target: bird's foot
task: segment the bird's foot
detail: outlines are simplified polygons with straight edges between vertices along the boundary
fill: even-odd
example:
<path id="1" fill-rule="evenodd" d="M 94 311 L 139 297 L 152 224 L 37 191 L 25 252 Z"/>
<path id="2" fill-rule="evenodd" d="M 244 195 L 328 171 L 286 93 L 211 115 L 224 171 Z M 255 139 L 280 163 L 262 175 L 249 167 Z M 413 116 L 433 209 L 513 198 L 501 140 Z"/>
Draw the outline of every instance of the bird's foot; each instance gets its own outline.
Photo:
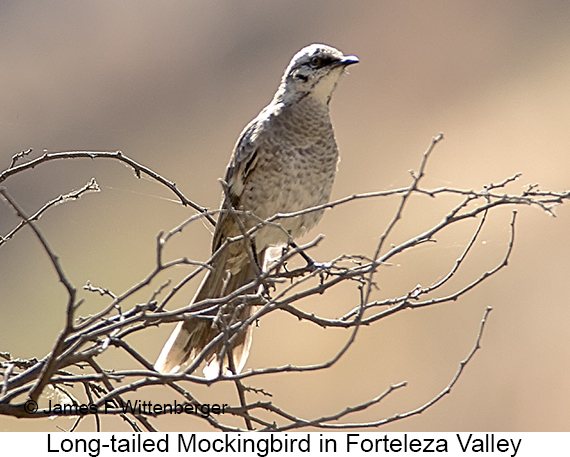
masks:
<path id="1" fill-rule="evenodd" d="M 313 259 L 307 254 L 303 250 L 299 250 L 299 254 L 303 257 L 307 264 L 305 268 L 312 271 L 319 270 L 319 269 L 323 270 L 327 270 L 332 268 L 332 263 L 328 262 L 318 262 Z M 297 247 L 293 242 L 291 247 L 298 249 L 298 245 Z"/>
<path id="2" fill-rule="evenodd" d="M 333 265 L 332 264 L 331 262 L 318 262 L 312 261 L 314 262 L 310 265 L 307 266 L 311 266 L 315 269 L 322 269 L 326 270 L 331 269 Z"/>

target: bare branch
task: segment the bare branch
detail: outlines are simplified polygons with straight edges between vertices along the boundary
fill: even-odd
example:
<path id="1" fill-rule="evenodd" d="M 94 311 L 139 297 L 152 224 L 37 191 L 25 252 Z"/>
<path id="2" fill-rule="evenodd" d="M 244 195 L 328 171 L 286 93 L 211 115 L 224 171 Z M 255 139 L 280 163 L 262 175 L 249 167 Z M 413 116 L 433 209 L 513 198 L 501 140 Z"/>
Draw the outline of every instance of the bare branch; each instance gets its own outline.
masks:
<path id="1" fill-rule="evenodd" d="M 98 184 L 93 177 L 88 183 L 80 189 L 58 197 L 48 202 L 34 214 L 27 219 L 30 221 L 37 221 L 41 216 L 44 213 L 49 209 L 59 204 L 72 200 L 77 200 L 84 194 L 90 192 L 99 192 L 100 190 Z M 0 236 L 0 247 L 4 244 L 16 234 L 20 229 L 26 225 L 26 220 L 23 220 L 5 236 Z"/>
<path id="2" fill-rule="evenodd" d="M 401 311 L 457 301 L 508 265 L 515 242 L 516 209 L 522 205 L 535 207 L 553 216 L 555 207 L 570 198 L 570 192 L 542 191 L 535 183 L 519 192 L 510 191 L 521 175 L 517 174 L 474 190 L 445 187 L 430 189 L 421 186 L 429 160 L 443 136 L 438 134 L 430 143 L 416 172 L 411 172 L 411 183 L 405 188 L 351 195 L 329 203 L 294 213 L 278 214 L 266 220 L 256 219 L 252 213 L 246 215 L 257 224 L 248 230 L 242 225 L 240 235 L 228 240 L 207 261 L 194 261 L 186 257 L 170 258 L 164 246 L 192 224 L 205 218 L 213 224 L 217 211 L 211 212 L 187 199 L 172 182 L 118 152 L 76 151 L 49 153 L 22 163 L 31 151 L 23 151 L 13 157 L 9 168 L 0 173 L 0 181 L 44 163 L 65 158 L 113 159 L 128 164 L 138 176 L 145 174 L 173 191 L 182 203 L 200 211 L 172 229 L 158 234 L 155 243 L 154 265 L 139 281 L 119 291 L 88 283 L 83 287 L 98 304 L 95 312 L 87 316 L 76 316 L 79 305 L 76 289 L 64 272 L 59 259 L 38 227 L 38 219 L 57 204 L 99 189 L 94 179 L 82 188 L 48 202 L 29 217 L 4 188 L 0 194 L 16 212 L 21 222 L 0 240 L 1 247 L 26 225 L 34 232 L 67 293 L 66 322 L 50 353 L 40 359 L 21 360 L 0 352 L 3 377 L 0 381 L 0 414 L 31 419 L 50 417 L 54 413 L 42 409 L 30 415 L 21 399 L 39 400 L 48 388 L 56 391 L 72 403 L 82 401 L 99 408 L 107 407 L 106 415 L 118 415 L 134 431 L 159 429 L 164 411 L 145 414 L 127 408 L 129 395 L 152 386 L 163 386 L 197 411 L 213 402 L 208 392 L 198 395 L 194 387 L 230 382 L 237 390 L 235 402 L 224 410 L 228 416 L 195 415 L 214 429 L 225 431 L 245 430 L 235 425 L 237 418 L 247 430 L 286 431 L 311 427 L 325 429 L 373 428 L 422 413 L 436 404 L 452 390 L 479 348 L 490 308 L 486 308 L 473 348 L 447 386 L 437 395 L 418 408 L 378 420 L 347 422 L 354 413 L 366 411 L 404 389 L 407 382 L 395 383 L 376 396 L 353 406 L 340 404 L 335 413 L 311 419 L 296 417 L 288 404 L 279 404 L 263 382 L 270 376 L 326 370 L 348 355 L 363 325 L 370 326 Z M 396 210 L 386 226 L 381 229 L 371 253 L 343 253 L 325 263 L 311 264 L 297 268 L 294 259 L 301 255 L 305 258 L 323 240 L 322 235 L 302 246 L 292 244 L 264 271 L 259 271 L 253 280 L 224 297 L 204 300 L 171 310 L 167 308 L 202 271 L 210 269 L 217 256 L 232 243 L 244 243 L 252 260 L 256 250 L 249 249 L 257 231 L 268 225 L 283 230 L 283 220 L 316 211 L 339 209 L 356 200 L 398 198 Z M 310 365 L 263 366 L 237 374 L 220 373 L 217 379 L 206 379 L 196 374 L 210 349 L 221 343 L 223 356 L 231 349 L 234 342 L 253 325 L 275 312 L 288 313 L 321 329 L 343 328 L 348 330 L 344 340 L 327 356 Z M 419 285 L 388 297 L 372 299 L 387 265 L 425 243 L 435 242 L 449 229 L 472 219 L 474 224 L 458 257 L 446 267 L 445 273 L 426 286 Z M 173 374 L 158 374 L 131 335 L 146 336 L 149 327 L 190 318 L 224 322 L 224 330 L 208 344 L 184 372 Z M 476 243 L 495 210 L 503 206 L 513 208 L 509 236 L 501 259 L 482 271 L 469 271 L 466 260 L 476 249 Z M 440 221 L 396 244 L 389 244 L 410 209 L 409 202 L 414 196 L 436 198 L 447 195 L 453 200 Z M 340 285 L 351 288 L 358 294 L 336 315 L 327 317 L 306 311 L 302 301 L 320 294 L 334 293 Z M 100 357 L 110 346 L 128 357 L 129 367 L 117 366 L 110 370 Z M 254 307 L 250 317 L 243 321 L 235 320 L 236 312 L 244 306 Z M 240 225 L 244 212 L 233 208 L 224 208 Z M 182 279 L 174 281 L 170 275 L 173 268 L 186 268 Z M 104 414 L 94 414 L 94 429 L 103 429 Z M 81 416 L 71 425 L 70 432 L 86 419 Z M 244 386 L 245 379 L 259 383 L 255 386 Z M 467 277 L 457 274 L 460 270 L 469 273 Z"/>
<path id="3" fill-rule="evenodd" d="M 200 212 L 212 225 L 216 225 L 214 219 L 208 214 L 207 209 L 198 205 L 184 196 L 184 194 L 177 188 L 175 183 L 166 179 L 156 172 L 145 166 L 126 156 L 120 151 L 68 151 L 60 152 L 44 153 L 42 156 L 19 165 L 15 166 L 16 160 L 13 159 L 11 166 L 7 169 L 0 173 L 0 183 L 12 176 L 23 171 L 31 169 L 41 164 L 56 160 L 65 159 L 81 158 L 98 159 L 109 159 L 118 160 L 132 167 L 137 177 L 140 177 L 142 173 L 152 178 L 170 189 L 179 199 L 184 206 L 189 206 Z"/>
<path id="4" fill-rule="evenodd" d="M 74 311 L 79 305 L 76 301 L 76 290 L 71 283 L 65 274 L 59 262 L 59 259 L 51 249 L 47 241 L 34 222 L 30 221 L 18 204 L 13 200 L 4 188 L 0 188 L 0 193 L 4 198 L 13 208 L 17 212 L 18 216 L 30 226 L 43 247 L 57 273 L 59 280 L 64 286 L 67 292 L 68 296 L 65 328 L 61 333 L 52 351 L 43 368 L 42 372 L 35 385 L 32 389 L 29 396 L 31 400 L 36 401 L 41 394 L 44 388 L 49 382 L 50 378 L 55 371 L 55 361 L 63 347 L 63 343 L 66 337 L 73 329 L 73 321 Z"/>

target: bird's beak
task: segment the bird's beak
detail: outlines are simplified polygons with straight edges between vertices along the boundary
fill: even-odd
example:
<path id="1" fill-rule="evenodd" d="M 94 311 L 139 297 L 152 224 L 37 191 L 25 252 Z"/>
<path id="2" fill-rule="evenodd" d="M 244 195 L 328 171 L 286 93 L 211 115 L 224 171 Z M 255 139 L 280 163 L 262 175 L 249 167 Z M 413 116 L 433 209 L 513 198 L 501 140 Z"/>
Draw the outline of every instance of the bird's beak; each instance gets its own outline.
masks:
<path id="1" fill-rule="evenodd" d="M 340 66 L 341 65 L 346 66 L 358 63 L 359 61 L 358 57 L 354 55 L 348 55 L 350 56 L 345 56 L 338 62 Z"/>

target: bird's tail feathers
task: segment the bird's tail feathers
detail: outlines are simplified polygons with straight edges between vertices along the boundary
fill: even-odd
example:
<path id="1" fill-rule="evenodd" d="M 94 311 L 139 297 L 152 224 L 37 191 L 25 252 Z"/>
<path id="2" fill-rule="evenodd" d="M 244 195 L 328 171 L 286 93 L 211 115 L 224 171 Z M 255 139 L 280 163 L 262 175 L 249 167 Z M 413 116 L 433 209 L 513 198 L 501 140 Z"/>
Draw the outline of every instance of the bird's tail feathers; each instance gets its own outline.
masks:
<path id="1" fill-rule="evenodd" d="M 191 365 L 194 360 L 198 357 L 210 342 L 220 334 L 219 324 L 212 321 L 217 313 L 217 308 L 208 319 L 193 317 L 179 322 L 163 348 L 154 366 L 156 370 L 162 373 L 175 373 Z M 194 298 L 193 303 L 197 303 L 209 298 L 219 298 L 227 295 L 253 280 L 256 276 L 256 269 L 249 260 L 240 263 L 233 274 L 227 267 L 226 256 L 222 251 L 214 266 L 204 279 Z M 229 348 L 224 348 L 223 340 L 210 349 L 204 358 L 206 365 L 204 372 L 207 379 L 212 379 L 228 371 L 238 373 L 242 370 L 248 357 L 252 338 L 252 326 L 248 325 L 247 329 L 241 329 L 234 344 Z M 252 313 L 252 305 L 238 305 L 228 313 L 231 318 L 230 325 L 235 322 L 244 322 Z M 221 358 L 224 351 L 224 368 L 220 370 Z M 232 355 L 232 364 L 228 358 Z M 255 289 L 246 292 L 253 293 Z"/>

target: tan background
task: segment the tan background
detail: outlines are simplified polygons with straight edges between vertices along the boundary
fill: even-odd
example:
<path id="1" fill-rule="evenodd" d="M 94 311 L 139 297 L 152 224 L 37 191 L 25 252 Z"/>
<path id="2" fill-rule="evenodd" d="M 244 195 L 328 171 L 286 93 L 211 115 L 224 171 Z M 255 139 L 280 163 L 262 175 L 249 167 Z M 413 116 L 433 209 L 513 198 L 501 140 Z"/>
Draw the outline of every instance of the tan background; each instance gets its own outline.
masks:
<path id="1" fill-rule="evenodd" d="M 442 130 L 447 136 L 432 158 L 425 185 L 476 188 L 522 171 L 524 177 L 510 189 L 518 193 L 524 184 L 539 182 L 544 189 L 569 189 L 570 96 L 570 3 L 557 1 L 482 1 L 390 2 L 137 1 L 55 2 L 4 1 L 0 5 L 0 162 L 3 169 L 15 152 L 32 147 L 36 152 L 77 149 L 120 150 L 176 182 L 186 195 L 206 207 L 218 206 L 221 176 L 236 138 L 246 123 L 268 102 L 290 57 L 305 44 L 324 41 L 362 59 L 340 83 L 331 108 L 342 159 L 333 197 L 406 185 L 431 137 Z M 445 387 L 472 346 L 485 306 L 494 306 L 482 347 L 451 394 L 423 415 L 387 426 L 383 430 L 436 431 L 570 431 L 570 313 L 567 290 L 570 212 L 563 205 L 553 219 L 533 208 L 520 209 L 515 249 L 508 268 L 454 304 L 403 313 L 362 330 L 353 348 L 334 369 L 311 376 L 292 374 L 255 381 L 274 393 L 276 403 L 308 419 L 332 413 L 377 395 L 393 383 L 408 380 L 410 385 L 387 401 L 350 420 L 373 420 L 422 405 Z M 154 182 L 135 179 L 131 171 L 117 163 L 79 160 L 47 164 L 4 182 L 10 193 L 30 212 L 61 193 L 82 186 L 94 175 L 104 191 L 52 209 L 39 223 L 77 287 L 89 280 L 120 293 L 152 269 L 155 235 L 185 219 L 192 212 L 168 200 L 173 196 Z M 0 250 L 0 349 L 18 357 L 44 356 L 62 327 L 65 294 L 36 240 L 27 229 Z M 287 316 L 274 314 L 257 329 L 248 367 L 315 362 L 339 349 L 347 332 L 318 331 Z M 324 260 L 345 252 L 371 254 L 380 233 L 394 210 L 395 200 L 375 200 L 329 211 L 313 234 L 324 233 L 327 237 L 313 256 Z M 473 222 L 404 258 L 385 272 L 377 299 L 437 280 L 454 261 L 473 227 Z M 509 210 L 499 210 L 489 223 L 465 272 L 456 279 L 459 286 L 502 259 L 508 237 Z M 415 199 L 394 243 L 440 219 L 452 201 Z M 200 225 L 172 243 L 168 255 L 207 259 L 209 233 Z M 326 316 L 354 304 L 353 291 L 332 292 L 304 306 Z M 0 430 L 52 430 L 70 427 L 70 419 L 28 421 L 0 418 Z M 129 340 L 149 359 L 154 359 L 170 330 L 166 325 Z M 170 417 L 158 426 L 170 430 L 204 429 L 200 421 Z M 18 221 L 4 204 L 0 204 L 0 234 L 4 234 Z M 142 391 L 136 398 L 173 402 L 173 395 L 160 389 Z M 201 391 L 213 401 L 234 398 L 234 391 Z M 103 422 L 106 430 L 129 430 L 119 419 Z M 83 313 L 93 312 L 102 303 L 91 295 Z M 87 419 L 81 429 L 89 430 L 94 423 Z M 179 303 L 193 295 L 190 286 Z M 114 366 L 112 349 L 106 363 Z"/>

